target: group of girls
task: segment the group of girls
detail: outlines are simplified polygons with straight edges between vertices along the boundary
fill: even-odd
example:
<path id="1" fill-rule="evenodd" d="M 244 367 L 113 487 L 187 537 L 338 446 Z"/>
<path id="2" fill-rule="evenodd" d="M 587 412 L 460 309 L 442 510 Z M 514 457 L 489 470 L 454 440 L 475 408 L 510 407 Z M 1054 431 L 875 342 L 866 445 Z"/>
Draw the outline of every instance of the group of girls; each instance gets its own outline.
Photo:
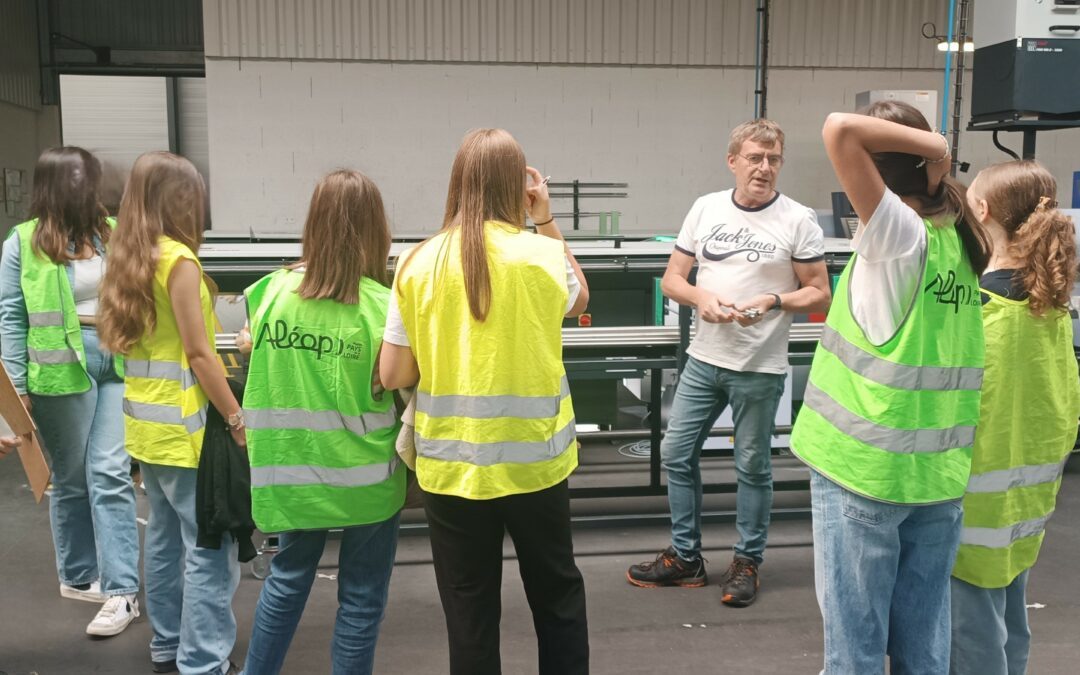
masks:
<path id="1" fill-rule="evenodd" d="M 377 186 L 358 171 L 335 171 L 317 184 L 304 227 L 302 259 L 247 289 L 249 330 L 238 344 L 251 358 L 243 411 L 214 352 L 213 288 L 198 260 L 206 210 L 204 182 L 189 161 L 165 152 L 146 153 L 135 162 L 115 222 L 99 203 L 100 165 L 88 152 L 68 147 L 45 151 L 35 171 L 31 217 L 6 239 L 0 264 L 0 322 L 4 366 L 35 419 L 53 464 L 51 519 L 62 596 L 104 604 L 86 630 L 93 635 L 117 635 L 139 614 L 138 535 L 129 461 L 137 459 L 151 509 L 144 545 L 145 606 L 152 628 L 153 672 L 228 673 L 237 629 L 231 601 L 239 579 L 236 545 L 226 534 L 217 550 L 196 545 L 195 489 L 208 404 L 220 411 L 237 443 L 250 449 L 253 515 L 263 529 L 283 533 L 260 596 L 245 665 L 247 673 L 279 673 L 306 602 L 330 528 L 343 530 L 332 660 L 334 673 L 370 673 L 392 568 L 406 475 L 393 447 L 400 430 L 398 390 L 416 386 L 415 459 L 449 638 L 451 674 L 498 673 L 502 541 L 506 531 L 514 541 L 537 635 L 540 673 L 587 673 L 590 665 L 585 595 L 570 536 L 567 479 L 578 463 L 572 406 L 561 361 L 561 320 L 585 310 L 588 285 L 553 220 L 545 183 L 506 131 L 485 128 L 468 134 L 454 159 L 441 231 L 399 259 L 392 290 L 387 287 L 390 232 Z M 898 473 L 868 485 L 834 462 L 839 453 L 873 457 L 862 422 L 880 430 L 896 420 L 839 415 L 833 430 L 812 429 L 815 413 L 829 424 L 827 405 L 798 423 L 792 447 L 812 466 L 817 582 L 826 631 L 826 673 L 881 672 L 887 655 L 894 673 L 1023 673 L 1029 642 L 1023 589 L 1042 540 L 1041 527 L 1009 555 L 988 555 L 985 536 L 1000 505 L 1045 524 L 1076 429 L 1080 393 L 1067 306 L 1077 270 L 1072 223 L 1054 208 L 1055 180 L 1034 161 L 989 167 L 967 191 L 948 177 L 948 150 L 913 108 L 880 106 L 864 115 L 833 115 L 825 126 L 826 148 L 862 222 L 851 270 L 861 280 L 830 313 L 830 327 L 880 363 L 875 374 L 954 369 L 976 379 L 974 396 L 952 381 L 927 394 L 914 385 L 897 406 L 938 419 L 894 425 L 896 437 L 936 424 L 980 431 L 929 473 L 923 447 L 880 465 Z M 279 323 L 334 345 L 333 351 L 296 349 L 273 337 Z M 1037 495 L 1009 493 L 1009 480 L 1031 466 L 1048 466 L 1029 485 Z M 813 386 L 828 390 L 840 366 L 815 363 Z M 1018 432 L 1020 408 L 1038 415 L 1038 429 Z M 943 395 L 954 402 L 935 413 L 919 401 Z M 858 378 L 859 353 L 848 351 L 846 366 Z M 905 469 L 931 485 L 905 484 Z M 932 358 L 904 363 L 916 351 Z"/>

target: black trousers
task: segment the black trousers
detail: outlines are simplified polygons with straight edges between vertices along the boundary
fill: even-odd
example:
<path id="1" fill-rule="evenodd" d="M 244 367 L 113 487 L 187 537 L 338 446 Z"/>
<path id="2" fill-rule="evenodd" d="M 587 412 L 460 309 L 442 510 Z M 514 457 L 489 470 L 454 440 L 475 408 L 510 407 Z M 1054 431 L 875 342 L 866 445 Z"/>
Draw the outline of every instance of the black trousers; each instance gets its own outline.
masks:
<path id="1" fill-rule="evenodd" d="M 501 590 L 504 532 L 508 532 L 513 542 L 538 641 L 540 675 L 576 675 L 589 673 L 589 654 L 585 591 L 582 577 L 574 561 L 570 527 L 568 486 L 565 480 L 555 486 L 537 492 L 487 500 L 475 500 L 425 493 L 424 498 L 436 575 L 448 631 L 451 675 L 500 675 L 500 645 Z"/>

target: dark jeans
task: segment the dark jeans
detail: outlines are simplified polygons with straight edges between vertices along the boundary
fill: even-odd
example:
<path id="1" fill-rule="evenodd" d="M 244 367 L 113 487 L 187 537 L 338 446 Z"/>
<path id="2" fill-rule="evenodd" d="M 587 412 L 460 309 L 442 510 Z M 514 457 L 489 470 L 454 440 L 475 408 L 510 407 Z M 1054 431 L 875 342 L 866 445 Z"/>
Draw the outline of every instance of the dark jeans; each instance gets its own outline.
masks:
<path id="1" fill-rule="evenodd" d="M 424 499 L 437 580 L 448 629 L 451 675 L 497 675 L 501 673 L 500 644 L 501 588 L 504 532 L 509 532 L 518 556 L 520 572 L 533 617 L 538 643 L 540 675 L 575 675 L 588 673 L 589 652 L 584 581 L 574 561 L 570 527 L 568 487 L 566 480 L 546 490 L 488 500 L 474 500 L 424 493 Z"/>

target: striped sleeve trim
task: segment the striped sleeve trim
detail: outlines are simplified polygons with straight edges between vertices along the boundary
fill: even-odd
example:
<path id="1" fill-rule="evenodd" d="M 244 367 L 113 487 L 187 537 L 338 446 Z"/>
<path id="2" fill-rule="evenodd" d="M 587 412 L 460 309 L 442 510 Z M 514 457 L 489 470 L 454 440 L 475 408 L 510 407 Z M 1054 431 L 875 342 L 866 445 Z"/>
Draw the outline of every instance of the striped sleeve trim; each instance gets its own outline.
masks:
<path id="1" fill-rule="evenodd" d="M 692 257 L 696 257 L 695 253 L 687 250 L 675 244 L 674 249 L 684 254 Z"/>
<path id="2" fill-rule="evenodd" d="M 817 256 L 809 257 L 805 258 L 793 257 L 791 258 L 792 262 L 803 263 L 811 263 L 820 262 L 825 259 L 825 255 L 819 255 Z"/>

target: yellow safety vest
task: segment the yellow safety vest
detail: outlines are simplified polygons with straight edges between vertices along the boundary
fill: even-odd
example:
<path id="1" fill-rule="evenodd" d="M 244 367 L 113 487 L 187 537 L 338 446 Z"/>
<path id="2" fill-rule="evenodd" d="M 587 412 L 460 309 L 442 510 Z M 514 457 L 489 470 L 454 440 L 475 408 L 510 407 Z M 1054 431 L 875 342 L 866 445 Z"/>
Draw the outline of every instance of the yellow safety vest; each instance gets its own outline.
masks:
<path id="1" fill-rule="evenodd" d="M 27 389 L 32 394 L 54 396 L 82 393 L 90 390 L 91 382 L 86 370 L 86 356 L 73 294 L 65 265 L 56 263 L 43 253 L 33 249 L 33 236 L 39 221 L 34 219 L 15 226 L 9 236 L 20 238 L 20 283 L 27 312 Z M 117 357 L 115 365 L 118 375 L 123 376 L 122 360 Z M 106 218 L 110 227 L 115 227 L 116 219 Z"/>
<path id="2" fill-rule="evenodd" d="M 402 318 L 420 372 L 415 419 L 418 481 L 425 491 L 474 499 L 488 499 L 543 490 L 564 480 L 578 464 L 573 408 L 561 355 L 561 325 L 567 299 L 564 243 L 491 220 L 484 224 L 493 298 L 486 321 L 475 321 L 469 310 L 460 256 L 460 234 L 455 228 L 436 235 L 410 255 L 394 281 Z"/>
<path id="3" fill-rule="evenodd" d="M 1080 412 L 1080 383 L 1073 345 L 1073 325 L 1068 312 L 1050 309 L 1043 317 L 1032 316 L 1027 299 L 1020 302 L 989 293 L 990 300 L 982 309 L 988 356 L 984 380 L 979 424 L 975 435 L 972 468 L 963 503 L 963 528 L 953 576 L 983 588 L 1003 588 L 1036 562 L 1045 532 L 1045 525 L 1054 511 L 1064 465 L 1075 443 Z"/>
<path id="4" fill-rule="evenodd" d="M 816 350 L 804 398 L 791 436 L 791 452 L 812 468 L 848 490 L 876 500 L 901 504 L 928 504 L 962 498 L 970 469 L 983 373 L 984 351 L 978 282 L 955 227 L 939 227 L 925 220 L 927 239 L 924 270 L 912 308 L 895 335 L 883 345 L 872 345 L 856 322 L 850 306 L 850 275 L 858 259 L 852 258 L 839 281 L 822 337 Z"/>
<path id="5" fill-rule="evenodd" d="M 158 239 L 159 261 L 152 284 L 156 315 L 156 328 L 134 344 L 127 355 L 124 402 L 126 446 L 131 457 L 143 462 L 189 468 L 197 468 L 201 452 L 206 416 L 207 398 L 190 367 L 177 326 L 168 289 L 168 279 L 176 264 L 182 259 L 192 260 L 202 269 L 197 257 L 187 246 L 164 235 Z M 216 322 L 210 294 L 206 284 L 201 283 L 200 298 L 209 343 L 213 348 Z"/>

